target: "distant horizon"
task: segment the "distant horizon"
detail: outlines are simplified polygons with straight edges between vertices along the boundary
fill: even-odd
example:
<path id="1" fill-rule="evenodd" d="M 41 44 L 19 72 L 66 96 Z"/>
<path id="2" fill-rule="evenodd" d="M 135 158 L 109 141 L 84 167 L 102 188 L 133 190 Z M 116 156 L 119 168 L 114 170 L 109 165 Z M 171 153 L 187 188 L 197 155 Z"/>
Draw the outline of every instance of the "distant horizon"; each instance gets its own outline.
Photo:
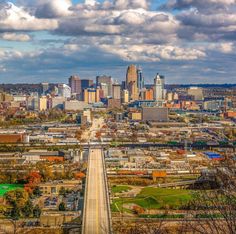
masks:
<path id="1" fill-rule="evenodd" d="M 167 83 L 164 85 L 170 85 L 187 86 L 208 86 L 206 85 L 214 86 L 212 85 L 219 86 L 223 86 L 221 85 L 230 86 L 236 86 L 236 82 L 234 83 Z M 2 85 L 32 85 L 30 84 L 35 85 L 40 85 L 42 83 L 46 83 L 58 85 L 56 84 L 69 84 L 66 82 L 51 82 L 43 81 L 45 82 L 31 83 L 0 83 L 0 87 Z M 145 83 L 145 85 L 154 85 L 151 83 Z M 86 80 L 86 78 L 82 79 L 80 80 Z M 92 81 L 96 82 L 95 80 L 91 79 L 89 80 L 94 80 Z"/>

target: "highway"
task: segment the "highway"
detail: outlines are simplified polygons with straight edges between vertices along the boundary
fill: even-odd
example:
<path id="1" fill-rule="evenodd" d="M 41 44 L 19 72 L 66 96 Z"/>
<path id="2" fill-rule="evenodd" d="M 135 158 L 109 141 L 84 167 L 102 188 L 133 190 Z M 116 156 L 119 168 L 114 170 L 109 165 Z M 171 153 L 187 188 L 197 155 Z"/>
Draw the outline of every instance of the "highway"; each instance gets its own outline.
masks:
<path id="1" fill-rule="evenodd" d="M 88 167 L 86 185 L 84 209 L 82 230 L 82 234 L 106 234 L 111 233 L 109 213 L 110 211 L 108 194 L 107 193 L 106 175 L 104 169 L 104 163 L 103 152 L 101 148 L 91 148 L 90 151 L 88 161 Z"/>

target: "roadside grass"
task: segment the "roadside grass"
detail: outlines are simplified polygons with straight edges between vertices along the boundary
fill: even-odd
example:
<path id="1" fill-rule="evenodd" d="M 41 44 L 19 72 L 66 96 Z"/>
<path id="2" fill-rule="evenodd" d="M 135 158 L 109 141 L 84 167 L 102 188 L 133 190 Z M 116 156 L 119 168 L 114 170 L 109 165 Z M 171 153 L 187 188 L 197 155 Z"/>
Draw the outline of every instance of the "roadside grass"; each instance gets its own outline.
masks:
<path id="1" fill-rule="evenodd" d="M 112 191 L 112 193 L 119 193 L 126 192 L 132 189 L 131 187 L 124 185 L 113 185 L 111 189 Z"/>
<path id="2" fill-rule="evenodd" d="M 135 204 L 145 209 L 169 209 L 176 210 L 181 209 L 181 207 L 185 205 L 190 201 L 192 197 L 191 190 L 175 189 L 169 189 L 159 188 L 147 187 L 143 189 L 142 189 L 140 193 L 134 198 L 122 198 L 114 199 L 112 205 L 112 211 L 115 212 L 124 212 L 124 208 L 123 205 L 126 204 Z M 133 212 L 130 209 L 129 212 Z"/>

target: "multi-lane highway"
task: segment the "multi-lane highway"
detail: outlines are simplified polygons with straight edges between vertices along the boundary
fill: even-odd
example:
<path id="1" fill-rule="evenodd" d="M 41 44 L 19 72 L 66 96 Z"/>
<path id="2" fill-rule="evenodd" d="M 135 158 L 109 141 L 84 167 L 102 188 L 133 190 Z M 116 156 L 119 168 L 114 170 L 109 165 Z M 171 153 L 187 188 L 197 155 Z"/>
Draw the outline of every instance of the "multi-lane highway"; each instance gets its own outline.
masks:
<path id="1" fill-rule="evenodd" d="M 105 173 L 104 168 L 104 159 L 102 153 L 103 153 L 101 148 L 94 148 L 90 150 L 88 162 L 88 168 L 86 185 L 85 198 L 85 205 L 84 210 L 83 221 L 82 234 L 109 234 L 110 232 L 109 206 Z"/>

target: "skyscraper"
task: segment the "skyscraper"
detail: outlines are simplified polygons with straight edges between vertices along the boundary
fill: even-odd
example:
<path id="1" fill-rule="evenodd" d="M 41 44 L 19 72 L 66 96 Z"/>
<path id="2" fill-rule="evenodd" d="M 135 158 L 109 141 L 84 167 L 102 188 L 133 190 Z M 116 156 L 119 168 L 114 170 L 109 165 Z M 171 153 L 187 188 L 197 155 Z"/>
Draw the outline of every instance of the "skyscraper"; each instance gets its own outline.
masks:
<path id="1" fill-rule="evenodd" d="M 120 100 L 121 98 L 121 85 L 117 83 L 115 83 L 115 85 L 114 83 L 112 87 L 113 99 L 117 99 Z"/>
<path id="2" fill-rule="evenodd" d="M 137 69 L 135 65 L 130 65 L 127 70 L 126 79 L 126 85 L 129 92 L 130 98 L 132 100 L 138 100 L 139 93 L 138 90 L 138 76 Z"/>
<path id="3" fill-rule="evenodd" d="M 138 81 L 138 90 L 141 91 L 144 87 L 144 78 L 142 73 L 142 69 L 140 67 L 137 69 Z"/>
<path id="4" fill-rule="evenodd" d="M 43 82 L 45 83 L 41 83 L 41 95 L 45 95 L 49 89 L 49 83 Z"/>
<path id="5" fill-rule="evenodd" d="M 96 88 L 97 89 L 93 88 L 87 88 L 89 89 L 85 89 L 83 93 L 83 98 L 84 102 L 89 103 L 87 104 L 92 104 L 100 101 L 100 89 Z"/>
<path id="6" fill-rule="evenodd" d="M 80 78 L 77 76 L 71 76 L 69 79 L 69 85 L 71 88 L 72 95 L 73 94 L 81 94 L 82 91 L 81 82 Z"/>
<path id="7" fill-rule="evenodd" d="M 72 97 L 71 96 L 71 89 L 68 85 L 64 84 L 59 84 L 58 87 L 58 96 L 68 98 Z"/>
<path id="8" fill-rule="evenodd" d="M 154 100 L 156 101 L 160 101 L 164 100 L 164 96 L 165 92 L 164 88 L 165 84 L 165 77 L 160 75 L 159 76 L 158 72 L 154 80 Z"/>
<path id="9" fill-rule="evenodd" d="M 107 76 L 103 75 L 104 76 L 97 76 L 96 79 L 96 85 L 100 87 L 103 86 L 103 87 L 107 86 L 107 92 L 108 93 L 104 92 L 105 97 L 110 96 L 108 97 L 112 97 L 112 78 L 111 76 Z"/>
<path id="10" fill-rule="evenodd" d="M 82 91 L 85 89 L 90 88 L 93 84 L 93 80 L 86 79 L 82 79 L 84 80 L 81 80 L 81 85 Z"/>

